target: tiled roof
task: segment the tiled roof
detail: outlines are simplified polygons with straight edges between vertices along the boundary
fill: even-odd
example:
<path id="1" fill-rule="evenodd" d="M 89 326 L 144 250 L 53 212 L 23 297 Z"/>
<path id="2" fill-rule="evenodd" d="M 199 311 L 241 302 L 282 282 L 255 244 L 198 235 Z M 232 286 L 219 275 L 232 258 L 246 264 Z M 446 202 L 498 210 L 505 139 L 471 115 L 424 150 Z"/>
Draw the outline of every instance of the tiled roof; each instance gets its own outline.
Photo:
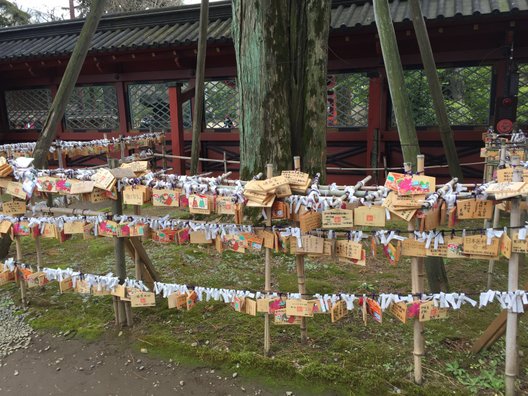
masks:
<path id="1" fill-rule="evenodd" d="M 179 7 L 109 15 L 103 16 L 91 45 L 90 52 L 110 52 L 140 48 L 175 47 L 194 43 L 198 38 L 199 6 L 192 5 Z M 83 23 L 81 19 L 0 29 L 0 60 L 54 57 L 71 53 Z M 489 14 L 499 14 L 522 12 L 528 12 L 528 0 L 422 0 L 422 9 L 426 19 L 459 18 Z M 371 2 L 362 0 L 334 0 L 332 7 L 331 30 L 347 29 L 374 24 L 374 17 Z M 231 1 L 210 3 L 208 37 L 212 41 L 231 41 Z M 408 4 L 407 0 L 393 0 L 390 5 L 393 20 L 398 23 L 410 20 Z"/>

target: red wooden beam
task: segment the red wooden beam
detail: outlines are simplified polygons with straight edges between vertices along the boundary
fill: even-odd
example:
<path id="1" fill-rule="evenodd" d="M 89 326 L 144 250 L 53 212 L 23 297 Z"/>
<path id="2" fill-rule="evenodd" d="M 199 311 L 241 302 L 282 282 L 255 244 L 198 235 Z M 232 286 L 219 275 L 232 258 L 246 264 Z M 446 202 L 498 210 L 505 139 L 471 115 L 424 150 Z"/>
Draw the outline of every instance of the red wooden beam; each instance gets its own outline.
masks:
<path id="1" fill-rule="evenodd" d="M 183 121 L 181 91 L 181 84 L 175 84 L 168 87 L 169 98 L 170 120 L 171 134 L 170 132 L 171 142 L 172 154 L 178 156 L 184 156 Z M 172 159 L 172 167 L 177 174 L 185 174 L 185 161 L 180 159 Z"/>

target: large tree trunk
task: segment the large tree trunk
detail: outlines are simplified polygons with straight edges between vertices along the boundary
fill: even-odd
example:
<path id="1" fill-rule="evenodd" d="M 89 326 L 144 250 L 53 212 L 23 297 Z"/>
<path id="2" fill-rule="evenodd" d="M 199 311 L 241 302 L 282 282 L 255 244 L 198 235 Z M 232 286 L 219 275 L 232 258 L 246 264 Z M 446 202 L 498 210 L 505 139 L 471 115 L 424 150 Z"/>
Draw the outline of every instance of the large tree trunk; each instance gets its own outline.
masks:
<path id="1" fill-rule="evenodd" d="M 238 88 L 240 97 L 240 122 L 241 178 L 247 178 L 263 170 L 266 163 L 272 163 L 277 170 L 292 168 L 292 155 L 301 155 L 304 170 L 311 173 L 320 172 L 324 175 L 326 159 L 326 73 L 328 36 L 330 17 L 330 2 L 326 0 L 233 0 L 233 35 L 237 59 Z"/>

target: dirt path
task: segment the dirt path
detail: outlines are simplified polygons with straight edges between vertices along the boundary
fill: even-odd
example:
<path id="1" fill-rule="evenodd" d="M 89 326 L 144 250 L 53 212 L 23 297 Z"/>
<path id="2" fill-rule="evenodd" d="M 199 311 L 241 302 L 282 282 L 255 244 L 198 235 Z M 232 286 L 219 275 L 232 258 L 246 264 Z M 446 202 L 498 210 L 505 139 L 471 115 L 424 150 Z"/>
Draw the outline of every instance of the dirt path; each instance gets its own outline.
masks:
<path id="1" fill-rule="evenodd" d="M 287 391 L 269 391 L 239 376 L 233 377 L 233 372 L 220 372 L 203 367 L 199 368 L 184 367 L 176 362 L 165 362 L 150 358 L 145 354 L 134 352 L 126 346 L 126 340 L 113 338 L 111 343 L 104 340 L 93 342 L 71 339 L 61 335 L 35 334 L 29 348 L 20 350 L 2 360 L 0 370 L 0 394 L 9 394 L 39 396 L 44 395 L 77 395 L 81 394 L 94 395 L 170 395 L 174 394 L 197 395 L 285 395 Z"/>

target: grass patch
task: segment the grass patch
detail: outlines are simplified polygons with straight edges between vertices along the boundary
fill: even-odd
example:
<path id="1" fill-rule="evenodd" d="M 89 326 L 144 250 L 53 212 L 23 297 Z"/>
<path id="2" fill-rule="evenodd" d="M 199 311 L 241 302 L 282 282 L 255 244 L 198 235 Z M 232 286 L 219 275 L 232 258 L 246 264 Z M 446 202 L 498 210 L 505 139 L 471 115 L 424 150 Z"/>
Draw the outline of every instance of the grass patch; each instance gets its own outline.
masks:
<path id="1" fill-rule="evenodd" d="M 308 345 L 300 345 L 299 328 L 284 326 L 271 326 L 272 357 L 263 356 L 263 318 L 246 316 L 235 312 L 226 304 L 215 302 L 201 303 L 189 312 L 168 310 L 166 300 L 160 299 L 156 308 L 134 310 L 136 325 L 127 334 L 139 349 L 147 341 L 149 352 L 157 356 L 190 364 L 208 365 L 257 377 L 268 385 L 302 390 L 300 394 L 342 394 L 363 395 L 401 393 L 407 395 L 473 395 L 477 386 L 481 395 L 490 395 L 502 392 L 500 387 L 504 361 L 504 344 L 499 343 L 478 358 L 468 353 L 472 344 L 500 311 L 496 305 L 480 310 L 465 306 L 459 311 L 450 311 L 449 319 L 425 324 L 426 354 L 424 361 L 425 384 L 421 387 L 414 385 L 412 363 L 413 334 L 411 322 L 403 326 L 386 312 L 381 325 L 371 321 L 365 328 L 359 311 L 355 311 L 338 323 L 332 324 L 327 315 L 317 315 L 308 321 Z M 147 240 L 144 245 L 163 281 L 218 287 L 260 289 L 264 286 L 264 254 L 241 255 L 231 252 L 219 254 L 210 247 L 162 245 Z M 305 263 L 307 292 L 330 293 L 340 291 L 363 293 L 410 290 L 410 260 L 404 257 L 397 266 L 390 266 L 379 251 L 377 257 L 369 257 L 367 267 L 355 267 L 335 262 L 328 258 L 308 257 Z M 40 290 L 30 289 L 32 325 L 39 329 L 62 331 L 73 330 L 78 336 L 91 340 L 102 335 L 114 319 L 111 301 L 108 297 L 84 297 L 74 294 L 59 294 L 55 283 Z M 87 240 L 77 236 L 62 244 L 54 240 L 42 240 L 45 266 L 71 267 L 87 273 L 101 274 L 114 271 L 113 241 L 105 238 Z M 488 262 L 475 260 L 449 260 L 446 266 L 452 290 L 473 291 L 486 289 Z M 275 253 L 272 257 L 272 286 L 282 291 L 298 291 L 294 257 Z M 507 289 L 507 261 L 496 262 L 493 289 Z M 35 263 L 34 241 L 30 238 L 23 238 L 24 262 Z M 527 318 L 520 317 L 519 346 L 522 351 L 528 350 Z M 520 387 L 528 392 L 528 374 L 525 357 L 521 357 Z M 148 215 L 167 214 L 158 208 L 148 207 L 142 211 Z M 127 274 L 134 276 L 133 260 L 127 259 Z M 521 270 L 521 284 L 528 282 L 528 274 Z M 13 288 L 12 294 L 18 299 L 18 292 Z"/>

